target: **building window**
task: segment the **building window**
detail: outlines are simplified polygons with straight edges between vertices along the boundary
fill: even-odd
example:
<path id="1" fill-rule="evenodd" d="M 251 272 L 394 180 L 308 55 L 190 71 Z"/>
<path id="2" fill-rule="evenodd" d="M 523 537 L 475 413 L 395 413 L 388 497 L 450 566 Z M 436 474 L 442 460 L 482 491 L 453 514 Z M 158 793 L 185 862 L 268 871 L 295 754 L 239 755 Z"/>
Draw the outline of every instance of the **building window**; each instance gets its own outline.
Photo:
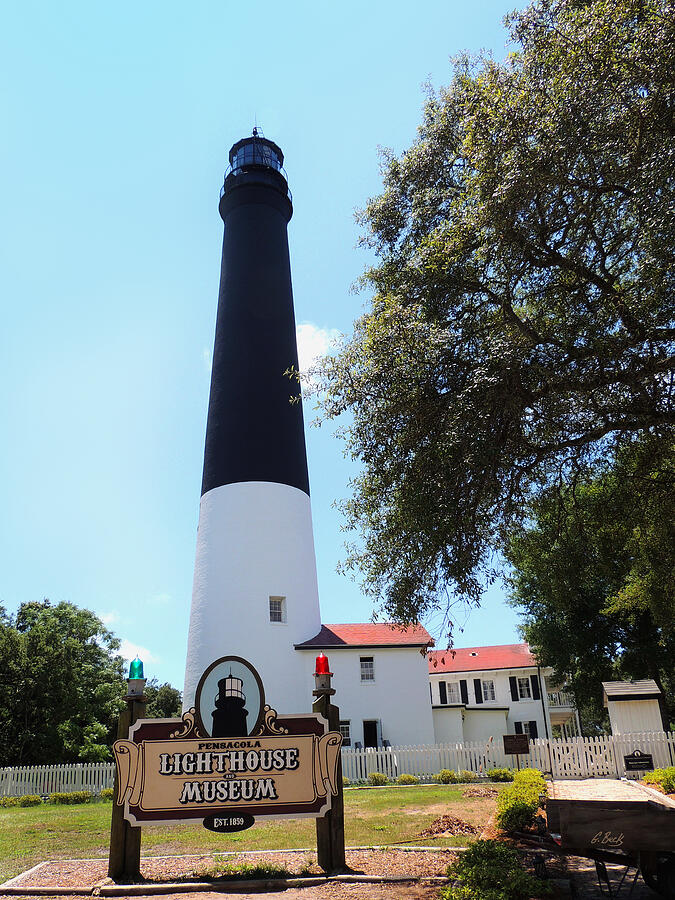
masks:
<path id="1" fill-rule="evenodd" d="M 360 666 L 361 682 L 370 682 L 374 681 L 374 657 L 360 657 Z"/>
<path id="2" fill-rule="evenodd" d="M 531 690 L 530 679 L 526 676 L 517 678 L 518 690 L 519 699 L 531 699 Z"/>
<path id="3" fill-rule="evenodd" d="M 494 684 L 494 680 L 482 680 L 482 692 L 484 701 L 494 701 L 496 698 Z"/>
<path id="4" fill-rule="evenodd" d="M 447 701 L 451 704 L 460 702 L 460 695 L 459 686 L 458 682 L 446 682 L 447 694 Z"/>
<path id="5" fill-rule="evenodd" d="M 343 739 L 343 746 L 351 746 L 350 725 L 350 721 L 339 721 L 339 729 Z"/>
<path id="6" fill-rule="evenodd" d="M 446 705 L 448 701 L 447 696 L 446 683 L 440 680 L 439 685 L 439 693 L 440 701 L 441 705 Z"/>
<path id="7" fill-rule="evenodd" d="M 284 597 L 269 597 L 269 620 L 273 623 L 286 623 L 286 605 Z"/>

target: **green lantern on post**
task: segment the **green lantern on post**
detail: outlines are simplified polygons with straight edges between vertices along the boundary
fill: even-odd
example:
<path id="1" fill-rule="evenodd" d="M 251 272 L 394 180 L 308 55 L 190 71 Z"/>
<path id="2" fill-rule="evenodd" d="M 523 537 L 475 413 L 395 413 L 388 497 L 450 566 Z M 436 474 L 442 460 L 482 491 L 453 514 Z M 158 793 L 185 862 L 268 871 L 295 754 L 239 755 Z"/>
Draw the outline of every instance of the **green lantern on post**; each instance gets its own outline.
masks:
<path id="1" fill-rule="evenodd" d="M 138 656 L 130 662 L 129 673 L 127 681 L 128 687 L 128 697 L 139 697 L 143 696 L 146 680 L 144 675 L 143 663 Z"/>

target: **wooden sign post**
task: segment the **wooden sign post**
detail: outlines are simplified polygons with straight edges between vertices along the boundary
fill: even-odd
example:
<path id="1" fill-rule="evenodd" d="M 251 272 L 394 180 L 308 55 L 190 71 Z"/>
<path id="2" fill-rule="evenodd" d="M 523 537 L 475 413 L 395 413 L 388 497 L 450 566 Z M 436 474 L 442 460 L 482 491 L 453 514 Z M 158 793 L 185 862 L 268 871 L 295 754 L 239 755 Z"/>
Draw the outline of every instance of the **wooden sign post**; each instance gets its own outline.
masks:
<path id="1" fill-rule="evenodd" d="M 128 883 L 140 879 L 141 828 L 133 826 L 124 819 L 124 807 L 113 802 L 111 825 L 108 876 L 118 882 Z M 129 730 L 134 723 L 145 716 L 146 708 L 146 699 L 141 690 L 141 695 L 131 693 L 131 684 L 130 691 L 125 698 L 126 704 L 119 717 L 117 739 L 128 739 Z M 119 785 L 119 772 L 116 767 L 114 786 L 114 797 L 118 797 Z"/>
<path id="2" fill-rule="evenodd" d="M 525 734 L 503 734 L 504 752 L 512 756 L 516 756 L 517 766 L 518 772 L 520 769 L 520 763 L 519 761 L 520 755 L 529 754 L 529 736 Z"/>
<path id="3" fill-rule="evenodd" d="M 331 809 L 322 817 L 316 819 L 317 849 L 317 860 L 320 867 L 329 874 L 344 871 L 346 865 L 345 852 L 343 781 L 341 759 L 339 759 L 337 773 L 337 792 L 332 801 Z M 330 685 L 332 674 L 328 670 L 328 660 L 322 653 L 317 659 L 315 676 L 316 688 L 313 693 L 317 698 L 313 705 L 313 712 L 320 714 L 328 721 L 329 731 L 339 733 L 339 708 L 330 702 L 335 692 Z"/>

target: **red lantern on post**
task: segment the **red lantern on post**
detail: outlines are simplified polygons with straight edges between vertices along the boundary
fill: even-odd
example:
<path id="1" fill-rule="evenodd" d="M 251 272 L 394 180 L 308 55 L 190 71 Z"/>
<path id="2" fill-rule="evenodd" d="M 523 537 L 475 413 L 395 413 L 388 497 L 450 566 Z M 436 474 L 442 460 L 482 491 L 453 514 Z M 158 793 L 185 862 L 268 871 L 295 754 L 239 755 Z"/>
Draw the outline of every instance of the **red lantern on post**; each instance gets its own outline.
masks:
<path id="1" fill-rule="evenodd" d="M 327 656 L 321 652 L 316 658 L 314 675 L 315 679 L 315 688 L 314 692 L 314 696 L 331 695 L 335 693 L 331 686 L 332 671 L 330 673 L 329 662 Z"/>

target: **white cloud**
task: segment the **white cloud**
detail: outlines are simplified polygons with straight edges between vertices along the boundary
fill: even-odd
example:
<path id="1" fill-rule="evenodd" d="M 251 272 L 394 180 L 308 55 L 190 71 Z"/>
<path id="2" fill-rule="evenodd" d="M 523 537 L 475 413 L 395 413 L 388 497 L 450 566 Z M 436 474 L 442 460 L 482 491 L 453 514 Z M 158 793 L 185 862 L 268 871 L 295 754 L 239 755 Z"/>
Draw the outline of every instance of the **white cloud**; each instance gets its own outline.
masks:
<path id="1" fill-rule="evenodd" d="M 149 649 L 131 642 L 126 639 L 122 639 L 119 652 L 125 661 L 129 662 L 138 656 L 144 663 L 159 663 L 160 659 L 152 653 Z"/>
<path id="2" fill-rule="evenodd" d="M 205 347 L 202 352 L 202 358 L 204 366 L 207 372 L 211 373 L 212 363 L 212 351 L 209 347 Z"/>
<path id="3" fill-rule="evenodd" d="M 171 604 L 172 598 L 170 594 L 166 593 L 159 593 L 149 598 L 149 604 L 156 607 L 162 607 Z"/>
<path id="4" fill-rule="evenodd" d="M 305 373 L 309 370 L 319 357 L 326 354 L 340 337 L 340 332 L 336 329 L 323 329 L 310 322 L 305 322 L 296 326 L 296 331 L 300 372 Z"/>
<path id="5" fill-rule="evenodd" d="M 100 614 L 99 617 L 105 626 L 106 625 L 108 627 L 120 621 L 120 617 L 117 611 L 113 610 L 113 611 L 105 613 Z"/>

